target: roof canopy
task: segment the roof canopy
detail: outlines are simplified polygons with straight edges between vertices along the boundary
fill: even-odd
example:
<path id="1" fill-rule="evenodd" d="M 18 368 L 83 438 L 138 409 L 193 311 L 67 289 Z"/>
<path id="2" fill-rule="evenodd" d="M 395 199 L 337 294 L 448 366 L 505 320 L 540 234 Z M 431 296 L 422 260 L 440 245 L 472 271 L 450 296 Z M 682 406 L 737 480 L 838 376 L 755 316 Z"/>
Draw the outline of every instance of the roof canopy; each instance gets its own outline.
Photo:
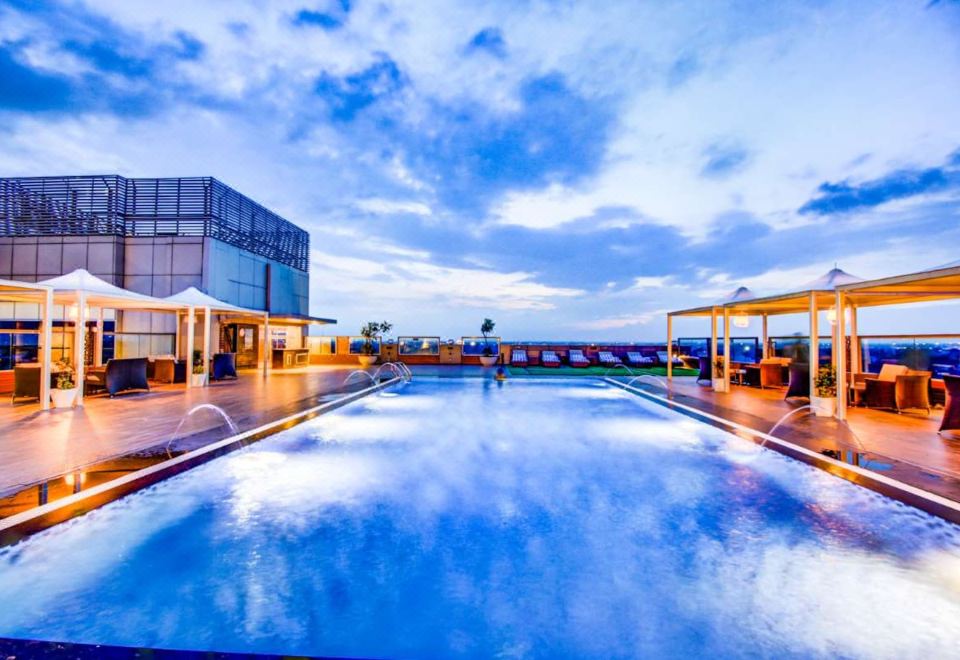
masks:
<path id="1" fill-rule="evenodd" d="M 262 317 L 267 315 L 267 311 L 250 309 L 230 304 L 208 295 L 195 287 L 189 287 L 178 293 L 167 297 L 164 300 L 190 307 L 208 308 L 212 311 L 223 314 L 231 314 Z"/>
<path id="2" fill-rule="evenodd" d="M 111 284 L 91 274 L 83 268 L 67 274 L 41 281 L 39 284 L 45 285 L 53 289 L 55 303 L 60 304 L 74 304 L 81 293 L 85 296 L 87 305 L 115 309 L 130 309 L 167 312 L 184 309 L 185 305 L 129 291 Z"/>
<path id="3" fill-rule="evenodd" d="M 710 316 L 715 308 L 725 308 L 739 314 L 768 314 L 773 315 L 799 313 L 809 311 L 812 297 L 818 309 L 826 309 L 834 306 L 836 289 L 841 286 L 862 281 L 861 279 L 835 267 L 820 277 L 806 284 L 799 290 L 763 297 L 756 297 L 745 287 L 740 287 L 724 301 L 708 306 L 670 312 L 670 316 Z"/>
<path id="4" fill-rule="evenodd" d="M 29 283 L 10 280 L 0 279 L 0 301 L 9 302 L 29 302 L 33 303 L 42 302 L 46 293 L 51 288 L 41 284 Z"/>
<path id="5" fill-rule="evenodd" d="M 960 263 L 953 265 L 916 273 L 841 285 L 838 289 L 846 294 L 848 302 L 859 307 L 925 302 L 933 302 L 960 298 Z"/>

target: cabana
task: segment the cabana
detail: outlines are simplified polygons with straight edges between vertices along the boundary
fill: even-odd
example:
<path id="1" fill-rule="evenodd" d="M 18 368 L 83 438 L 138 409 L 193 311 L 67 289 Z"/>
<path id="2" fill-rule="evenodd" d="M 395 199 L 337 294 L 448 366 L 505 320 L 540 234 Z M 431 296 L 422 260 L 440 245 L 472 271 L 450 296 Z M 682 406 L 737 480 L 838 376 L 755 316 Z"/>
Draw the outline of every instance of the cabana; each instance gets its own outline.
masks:
<path id="1" fill-rule="evenodd" d="M 209 365 L 211 341 L 211 318 L 214 313 L 235 320 L 249 320 L 262 321 L 264 330 L 261 342 L 263 355 L 263 367 L 264 373 L 268 372 L 271 357 L 269 340 L 270 326 L 270 319 L 267 311 L 244 308 L 224 302 L 205 293 L 194 287 L 190 287 L 163 300 L 186 307 L 187 323 L 187 340 L 186 353 L 188 361 L 192 361 L 194 350 L 196 312 L 202 310 L 204 321 L 202 361 L 204 374 L 209 373 Z M 179 353 L 180 322 L 178 317 L 177 330 L 177 352 Z M 188 377 L 187 382 L 188 388 L 192 379 Z"/>
<path id="2" fill-rule="evenodd" d="M 718 342 L 717 321 L 720 316 L 725 305 L 729 303 L 751 300 L 755 297 L 752 291 L 746 287 L 741 286 L 724 298 L 711 305 L 704 306 L 675 311 L 667 313 L 667 378 L 672 380 L 673 368 L 673 361 L 672 334 L 674 317 L 711 317 L 711 359 L 717 355 Z M 724 327 L 724 334 L 726 345 L 725 354 L 730 355 L 729 339 L 730 335 L 729 321 L 727 317 Z M 725 381 L 724 388 L 729 382 L 729 377 Z M 764 323 L 764 332 L 766 329 L 766 323 Z"/>
<path id="3" fill-rule="evenodd" d="M 39 392 L 41 409 L 48 410 L 50 406 L 51 357 L 52 333 L 52 316 L 54 303 L 53 288 L 44 285 L 0 279 L 0 301 L 36 304 L 40 308 L 41 324 L 39 366 L 41 371 Z"/>
<path id="4" fill-rule="evenodd" d="M 836 310 L 837 326 L 841 339 L 847 336 L 847 310 L 849 310 L 849 334 L 852 346 L 858 346 L 857 321 L 857 309 L 864 307 L 938 302 L 960 298 L 960 261 L 928 270 L 910 274 L 872 280 L 841 284 L 836 289 L 832 304 Z M 842 419 L 846 418 L 847 398 L 847 369 L 845 352 L 840 350 L 837 354 L 837 417 Z M 861 370 L 859 350 L 852 350 L 851 355 L 850 373 L 857 374 Z"/>
<path id="5" fill-rule="evenodd" d="M 770 315 L 800 314 L 805 313 L 809 316 L 810 349 L 809 354 L 809 391 L 813 393 L 819 368 L 819 312 L 833 310 L 836 304 L 836 295 L 837 287 L 862 281 L 861 279 L 835 267 L 820 277 L 806 284 L 796 291 L 775 295 L 728 302 L 722 309 L 725 332 L 726 354 L 730 352 L 729 337 L 730 317 L 735 316 L 761 316 L 763 320 L 763 351 L 766 358 L 768 339 L 767 320 Z M 730 360 L 724 360 L 723 391 L 729 390 L 730 376 Z M 833 350 L 834 361 L 842 351 Z M 837 346 L 836 331 L 834 331 L 834 346 Z M 841 317 L 837 310 L 838 326 Z"/>
<path id="6" fill-rule="evenodd" d="M 99 365 L 102 361 L 102 312 L 104 308 L 119 310 L 172 313 L 187 309 L 186 305 L 133 292 L 111 284 L 81 268 L 70 273 L 43 281 L 39 283 L 51 289 L 55 303 L 64 305 L 70 319 L 74 321 L 74 363 L 78 389 L 76 405 L 83 404 L 84 362 L 87 318 L 90 306 L 99 308 L 97 340 L 94 348 L 94 364 Z M 49 354 L 45 348 L 45 362 L 49 365 Z"/>

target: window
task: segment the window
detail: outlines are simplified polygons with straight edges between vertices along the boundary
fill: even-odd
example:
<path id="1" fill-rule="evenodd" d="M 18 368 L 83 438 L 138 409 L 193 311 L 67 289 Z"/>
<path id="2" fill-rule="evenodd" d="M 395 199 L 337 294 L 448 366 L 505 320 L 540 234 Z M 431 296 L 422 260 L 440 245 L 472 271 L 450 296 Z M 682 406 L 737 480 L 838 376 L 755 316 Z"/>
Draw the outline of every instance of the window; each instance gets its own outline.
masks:
<path id="1" fill-rule="evenodd" d="M 363 354 L 363 347 L 366 340 L 362 337 L 349 337 L 349 353 L 353 355 Z M 373 347 L 373 354 L 378 355 L 380 354 L 380 338 L 371 340 Z"/>
<path id="2" fill-rule="evenodd" d="M 732 361 L 743 363 L 758 363 L 762 355 L 759 339 L 755 337 L 731 337 Z M 681 338 L 676 341 L 679 354 L 694 357 L 706 357 L 710 355 L 711 349 L 711 338 Z M 725 343 L 722 337 L 718 337 L 718 355 L 724 355 L 725 349 Z"/>
<path id="3" fill-rule="evenodd" d="M 877 338 L 861 337 L 862 371 L 878 373 L 885 364 L 903 364 L 912 369 L 932 372 L 932 377 L 939 378 L 945 374 L 960 375 L 960 337 L 914 337 L 891 337 Z"/>

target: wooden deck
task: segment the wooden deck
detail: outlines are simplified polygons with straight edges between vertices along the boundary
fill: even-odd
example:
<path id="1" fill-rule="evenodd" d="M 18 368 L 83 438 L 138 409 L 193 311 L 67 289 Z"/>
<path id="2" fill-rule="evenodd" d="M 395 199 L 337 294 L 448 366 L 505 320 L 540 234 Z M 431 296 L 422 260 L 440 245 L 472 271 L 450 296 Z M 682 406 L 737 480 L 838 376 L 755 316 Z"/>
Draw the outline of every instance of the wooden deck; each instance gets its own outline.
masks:
<path id="1" fill-rule="evenodd" d="M 937 434 L 943 410 L 936 407 L 929 415 L 922 411 L 911 411 L 900 414 L 890 411 L 850 407 L 846 425 L 832 418 L 818 418 L 802 412 L 785 421 L 774 435 L 817 451 L 839 448 L 864 451 L 875 458 L 874 465 L 882 465 L 887 458 L 895 465 L 884 469 L 887 474 L 911 484 L 960 501 L 960 435 L 953 433 Z M 807 400 L 784 401 L 784 389 L 765 389 L 733 385 L 729 393 L 715 393 L 709 385 L 698 385 L 693 378 L 674 378 L 671 388 L 673 400 L 691 407 L 763 432 L 769 432 L 784 415 L 805 405 Z M 664 394 L 661 389 L 649 383 L 643 387 L 654 394 Z"/>
<path id="2" fill-rule="evenodd" d="M 208 387 L 187 389 L 182 385 L 153 385 L 150 392 L 122 394 L 112 399 L 104 396 L 87 397 L 82 408 L 42 412 L 37 404 L 10 404 L 8 399 L 0 404 L 0 496 L 24 485 L 46 480 L 110 458 L 130 454 L 169 441 L 185 414 L 199 404 L 210 403 L 224 410 L 242 432 L 315 405 L 335 393 L 344 391 L 343 380 L 353 367 L 316 367 L 273 371 L 266 378 L 259 372 L 241 372 L 239 380 L 213 383 Z M 194 414 L 185 422 L 180 435 L 210 431 L 219 436 L 226 435 L 222 419 L 213 411 L 203 410 Z M 356 377 L 351 390 L 369 384 Z"/>

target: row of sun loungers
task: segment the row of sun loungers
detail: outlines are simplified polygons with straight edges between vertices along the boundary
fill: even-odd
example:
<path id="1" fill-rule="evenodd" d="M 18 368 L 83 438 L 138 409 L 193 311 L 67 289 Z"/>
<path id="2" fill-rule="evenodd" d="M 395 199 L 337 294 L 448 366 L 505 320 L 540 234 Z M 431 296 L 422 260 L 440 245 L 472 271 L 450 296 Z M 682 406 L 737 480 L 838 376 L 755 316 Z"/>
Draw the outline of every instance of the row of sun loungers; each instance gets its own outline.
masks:
<path id="1" fill-rule="evenodd" d="M 643 355 L 638 352 L 628 352 L 623 360 L 609 351 L 599 351 L 597 356 L 600 364 L 604 366 L 610 367 L 622 364 L 639 367 L 644 366 L 654 366 L 660 361 L 666 361 L 666 352 L 659 352 L 657 357 Z M 568 356 L 568 361 L 571 366 L 581 368 L 590 366 L 590 360 L 584 355 L 582 350 L 570 349 Z M 561 360 L 557 352 L 552 350 L 543 350 L 540 354 L 540 365 L 550 367 L 557 367 L 561 366 Z M 529 365 L 529 357 L 525 349 L 512 349 L 511 364 L 518 367 L 525 367 Z"/>

